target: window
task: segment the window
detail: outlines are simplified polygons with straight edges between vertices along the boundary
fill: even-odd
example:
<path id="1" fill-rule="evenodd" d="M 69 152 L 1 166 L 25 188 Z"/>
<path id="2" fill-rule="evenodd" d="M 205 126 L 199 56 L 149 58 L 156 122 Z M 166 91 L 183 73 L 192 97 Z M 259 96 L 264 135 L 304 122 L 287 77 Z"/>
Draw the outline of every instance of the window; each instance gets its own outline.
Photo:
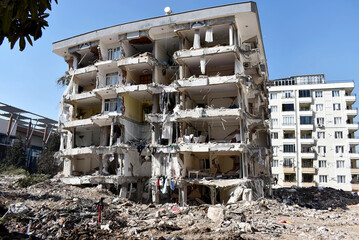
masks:
<path id="1" fill-rule="evenodd" d="M 274 146 L 272 147 L 273 151 L 273 155 L 276 156 L 278 155 L 279 150 L 279 146 Z"/>
<path id="2" fill-rule="evenodd" d="M 293 165 L 294 159 L 292 158 L 284 158 L 283 166 L 286 167 L 293 167 Z"/>
<path id="3" fill-rule="evenodd" d="M 117 99 L 106 99 L 105 102 L 105 110 L 103 111 L 107 112 L 110 112 L 117 111 Z"/>
<path id="4" fill-rule="evenodd" d="M 294 139 L 295 137 L 295 136 L 294 132 L 285 132 L 284 135 L 284 139 Z"/>
<path id="5" fill-rule="evenodd" d="M 305 97 L 311 97 L 310 90 L 299 90 L 299 96 L 300 98 Z"/>
<path id="6" fill-rule="evenodd" d="M 340 120 L 342 120 L 341 117 L 334 117 L 334 124 L 337 125 L 341 124 L 342 121 Z"/>
<path id="7" fill-rule="evenodd" d="M 278 139 L 278 132 L 272 132 L 271 135 L 271 139 Z"/>
<path id="8" fill-rule="evenodd" d="M 282 104 L 282 111 L 294 111 L 294 104 Z"/>
<path id="9" fill-rule="evenodd" d="M 305 125 L 312 124 L 312 116 L 300 116 L 300 124 Z"/>
<path id="10" fill-rule="evenodd" d="M 271 93 L 270 95 L 270 99 L 277 99 L 277 93 Z"/>
<path id="11" fill-rule="evenodd" d="M 333 110 L 336 111 L 340 110 L 341 108 L 340 104 L 339 103 L 335 103 L 334 105 L 333 103 Z"/>
<path id="12" fill-rule="evenodd" d="M 293 125 L 295 124 L 294 120 L 294 116 L 283 116 L 283 125 Z"/>
<path id="13" fill-rule="evenodd" d="M 325 156 L 326 152 L 326 146 L 318 146 L 318 154 L 322 155 L 320 156 Z"/>
<path id="14" fill-rule="evenodd" d="M 322 183 L 327 183 L 327 175 L 319 175 L 319 182 Z"/>
<path id="15" fill-rule="evenodd" d="M 320 139 L 325 139 L 325 132 L 317 132 L 317 138 Z"/>
<path id="16" fill-rule="evenodd" d="M 295 152 L 295 145 L 285 145 L 287 144 L 283 145 L 284 151 L 285 152 Z"/>
<path id="17" fill-rule="evenodd" d="M 344 160 L 337 160 L 336 163 L 337 168 L 344 168 Z"/>
<path id="18" fill-rule="evenodd" d="M 333 90 L 332 93 L 332 97 L 339 97 L 340 95 L 339 90 Z"/>
<path id="19" fill-rule="evenodd" d="M 294 122 L 294 116 L 283 116 L 283 125 L 292 125 L 296 124 Z"/>
<path id="20" fill-rule="evenodd" d="M 344 146 L 336 146 L 335 149 L 336 153 L 341 154 L 344 152 Z"/>
<path id="21" fill-rule="evenodd" d="M 108 60 L 110 60 L 119 59 L 121 55 L 120 56 L 121 52 L 121 48 L 119 47 L 115 48 L 109 48 L 108 51 Z"/>
<path id="22" fill-rule="evenodd" d="M 270 120 L 272 121 L 272 128 L 274 126 L 278 126 L 278 119 L 274 119 Z"/>
<path id="23" fill-rule="evenodd" d="M 324 118 L 317 118 L 317 124 L 320 125 L 324 125 Z"/>
<path id="24" fill-rule="evenodd" d="M 335 134 L 335 138 L 338 139 L 342 139 L 343 137 L 343 132 L 341 131 L 336 131 Z"/>
<path id="25" fill-rule="evenodd" d="M 283 98 L 290 98 L 294 97 L 294 95 L 292 90 L 286 90 L 288 91 L 283 91 Z"/>
<path id="26" fill-rule="evenodd" d="M 272 167 L 278 167 L 279 165 L 279 161 L 277 160 L 273 160 L 272 163 Z"/>
<path id="27" fill-rule="evenodd" d="M 343 175 L 338 175 L 337 178 L 337 183 L 345 183 L 345 176 Z"/>
<path id="28" fill-rule="evenodd" d="M 327 161 L 325 160 L 319 160 L 319 168 L 326 168 L 327 164 L 326 165 Z"/>
<path id="29" fill-rule="evenodd" d="M 270 108 L 271 112 L 278 112 L 278 106 L 271 106 Z"/>
<path id="30" fill-rule="evenodd" d="M 316 104 L 316 111 L 323 111 L 323 104 Z"/>
<path id="31" fill-rule="evenodd" d="M 322 98 L 323 96 L 323 91 L 315 91 L 315 97 L 318 98 Z"/>
<path id="32" fill-rule="evenodd" d="M 118 84 L 118 73 L 116 72 L 117 73 L 112 73 L 106 74 L 106 86 L 114 86 Z"/>

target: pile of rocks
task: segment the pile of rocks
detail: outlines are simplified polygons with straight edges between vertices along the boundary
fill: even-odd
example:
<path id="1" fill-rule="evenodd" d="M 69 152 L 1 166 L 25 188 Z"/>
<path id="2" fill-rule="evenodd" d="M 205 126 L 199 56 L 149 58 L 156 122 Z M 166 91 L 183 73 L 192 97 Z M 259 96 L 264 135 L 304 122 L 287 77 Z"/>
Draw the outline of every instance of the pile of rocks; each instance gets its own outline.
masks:
<path id="1" fill-rule="evenodd" d="M 347 205 L 359 204 L 359 198 L 349 193 L 342 190 L 338 190 L 331 188 L 315 187 L 303 188 L 295 187 L 290 188 L 281 188 L 273 190 L 273 194 L 274 198 L 281 202 L 283 202 L 290 205 L 297 204 L 300 206 L 309 208 L 320 209 L 346 208 Z"/>

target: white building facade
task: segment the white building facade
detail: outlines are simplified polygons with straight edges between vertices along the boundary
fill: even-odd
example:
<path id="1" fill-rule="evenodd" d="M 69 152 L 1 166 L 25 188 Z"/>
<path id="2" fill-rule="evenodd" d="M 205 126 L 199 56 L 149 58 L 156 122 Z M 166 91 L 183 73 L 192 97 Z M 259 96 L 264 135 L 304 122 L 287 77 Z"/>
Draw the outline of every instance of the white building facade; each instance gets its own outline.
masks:
<path id="1" fill-rule="evenodd" d="M 295 185 L 302 187 L 320 186 L 325 187 L 331 187 L 348 191 L 358 191 L 359 187 L 358 180 L 359 168 L 359 153 L 356 153 L 356 147 L 359 143 L 359 139 L 355 138 L 355 133 L 358 129 L 358 124 L 353 120 L 357 115 L 357 109 L 352 107 L 356 100 L 356 96 L 352 94 L 355 82 L 326 83 L 324 75 L 305 75 L 273 80 L 268 88 L 269 92 L 269 107 L 271 111 L 271 138 L 273 153 L 272 168 L 273 178 L 278 180 L 274 187 L 288 187 Z"/>

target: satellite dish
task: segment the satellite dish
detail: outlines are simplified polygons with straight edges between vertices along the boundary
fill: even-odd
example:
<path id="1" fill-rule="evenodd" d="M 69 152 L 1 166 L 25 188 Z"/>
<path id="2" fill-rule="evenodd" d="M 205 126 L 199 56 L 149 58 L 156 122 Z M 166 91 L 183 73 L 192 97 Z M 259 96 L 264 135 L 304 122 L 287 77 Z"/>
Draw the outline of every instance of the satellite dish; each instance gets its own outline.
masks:
<path id="1" fill-rule="evenodd" d="M 168 6 L 164 8 L 164 11 L 166 15 L 168 15 L 172 14 L 172 11 L 170 7 Z"/>

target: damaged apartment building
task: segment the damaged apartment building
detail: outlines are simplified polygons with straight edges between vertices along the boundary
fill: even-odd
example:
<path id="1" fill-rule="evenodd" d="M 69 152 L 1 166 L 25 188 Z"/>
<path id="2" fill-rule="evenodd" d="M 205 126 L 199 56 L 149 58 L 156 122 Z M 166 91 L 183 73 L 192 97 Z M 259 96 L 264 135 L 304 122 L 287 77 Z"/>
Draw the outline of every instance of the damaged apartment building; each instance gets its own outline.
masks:
<path id="1" fill-rule="evenodd" d="M 53 52 L 64 58 L 68 65 L 67 76 L 70 82 L 62 96 L 59 120 L 62 139 L 60 153 L 64 162 L 63 181 L 73 185 L 100 184 L 110 185 L 118 189 L 120 196 L 136 200 L 159 202 L 174 201 L 184 204 L 188 201 L 214 203 L 231 203 L 244 199 L 258 198 L 270 192 L 271 158 L 268 118 L 268 97 L 265 84 L 268 79 L 266 61 L 256 3 L 246 2 L 174 14 L 169 11 L 164 16 L 122 24 L 83 34 L 53 43 Z"/>

